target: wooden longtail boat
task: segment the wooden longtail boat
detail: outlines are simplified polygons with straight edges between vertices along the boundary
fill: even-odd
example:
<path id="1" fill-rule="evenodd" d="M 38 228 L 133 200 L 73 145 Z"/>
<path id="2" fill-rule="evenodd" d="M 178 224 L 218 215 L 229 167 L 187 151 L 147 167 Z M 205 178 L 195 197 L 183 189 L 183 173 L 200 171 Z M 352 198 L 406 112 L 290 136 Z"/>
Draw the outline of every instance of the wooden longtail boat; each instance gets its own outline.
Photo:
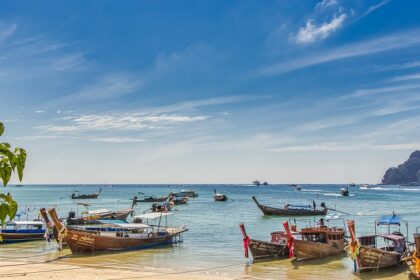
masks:
<path id="1" fill-rule="evenodd" d="M 324 203 L 321 203 L 321 207 L 323 207 L 323 209 L 317 210 L 313 209 L 310 205 L 292 205 L 288 204 L 283 208 L 276 208 L 259 204 L 259 203 L 255 197 L 254 195 L 252 198 L 262 212 L 267 215 L 290 216 L 309 216 L 326 215 L 328 211 L 328 208 L 326 208 Z"/>
<path id="2" fill-rule="evenodd" d="M 228 199 L 226 195 L 219 193 L 218 194 L 216 190 L 214 190 L 214 196 L 213 196 L 215 201 L 226 201 Z"/>
<path id="3" fill-rule="evenodd" d="M 50 221 L 45 208 L 41 208 L 40 211 L 41 214 L 46 224 L 47 224 L 47 226 Z M 56 227 L 54 226 L 53 232 L 55 240 L 58 242 L 58 231 Z"/>
<path id="4" fill-rule="evenodd" d="M 184 197 L 180 198 L 174 198 L 170 199 L 171 203 L 172 201 L 174 205 L 179 205 L 188 204 L 186 203 L 190 200 L 189 199 L 188 197 Z"/>
<path id="5" fill-rule="evenodd" d="M 190 198 L 197 197 L 199 196 L 197 192 L 193 190 L 181 190 L 180 192 L 176 193 L 171 193 L 176 197 L 188 197 Z"/>
<path id="6" fill-rule="evenodd" d="M 89 211 L 87 210 L 83 212 L 84 216 L 77 218 L 75 211 L 70 211 L 66 221 L 68 225 L 77 225 L 90 224 L 95 223 L 96 220 L 126 220 L 128 216 L 134 212 L 134 207 L 136 203 L 134 200 L 130 208 L 125 209 L 117 211 L 111 211 L 107 209 L 102 209 Z M 91 205 L 85 204 L 81 204 L 87 207 Z"/>
<path id="7" fill-rule="evenodd" d="M 99 194 L 100 196 L 101 190 L 100 188 L 99 192 L 91 194 L 80 194 L 77 192 L 73 193 L 71 196 L 72 199 L 94 199 L 98 198 Z"/>
<path id="8" fill-rule="evenodd" d="M 393 234 L 378 234 L 356 238 L 355 228 L 355 224 L 353 220 L 347 222 L 351 238 L 351 242 L 348 247 L 349 256 L 354 260 L 354 272 L 376 271 L 382 269 L 391 267 L 399 264 L 403 254 L 406 249 L 406 240 L 404 236 L 398 232 L 394 232 Z M 379 225 L 400 225 L 400 218 L 394 215 L 392 216 L 383 216 L 378 224 Z M 392 242 L 392 245 L 386 245 L 382 247 L 378 247 L 377 240 L 377 239 L 381 238 L 388 242 Z"/>
<path id="9" fill-rule="evenodd" d="M 105 231 L 90 231 L 67 228 L 60 222 L 56 213 L 55 209 L 49 209 L 49 213 L 54 223 L 61 234 L 62 238 L 65 240 L 73 254 L 86 253 L 91 253 L 105 251 L 114 251 L 142 249 L 168 244 L 172 244 L 173 238 L 187 230 L 180 228 L 166 228 L 159 225 L 157 230 L 153 230 L 153 227 L 143 224 L 128 224 L 116 225 L 119 230 L 107 232 Z"/>
<path id="10" fill-rule="evenodd" d="M 299 260 L 303 260 L 319 258 L 336 255 L 343 252 L 345 247 L 344 229 L 340 228 L 323 226 L 316 227 L 304 228 L 300 230 L 301 238 L 300 240 L 293 237 L 290 231 L 288 222 L 287 221 L 283 223 L 290 243 L 294 243 L 290 246 L 293 250 L 293 256 Z"/>
<path id="11" fill-rule="evenodd" d="M 240 224 L 240 227 L 243 237 L 245 256 L 247 259 L 249 257 L 248 250 L 250 251 L 254 259 L 271 258 L 287 258 L 289 255 L 289 247 L 287 246 L 287 242 L 285 233 L 281 231 L 271 233 L 271 240 L 270 242 L 253 239 L 249 238 L 245 230 L 244 224 Z"/>
<path id="12" fill-rule="evenodd" d="M 414 235 L 414 248 L 413 250 L 409 250 L 408 256 L 404 258 L 404 260 L 406 264 L 410 271 L 411 275 L 417 279 L 420 279 L 420 235 L 419 231 L 420 227 L 417 227 L 417 231 Z"/>
<path id="13" fill-rule="evenodd" d="M 145 202 L 163 202 L 167 200 L 168 199 L 167 195 L 166 197 L 154 197 L 150 196 L 148 197 L 138 198 L 136 195 L 133 199 L 133 201 L 142 203 Z"/>
<path id="14" fill-rule="evenodd" d="M 26 241 L 43 240 L 45 232 L 45 223 L 41 221 L 10 221 L 12 222 L 7 222 L 4 228 L 0 230 L 0 235 L 2 238 L 2 243 L 22 242 Z"/>
<path id="15" fill-rule="evenodd" d="M 172 207 L 173 209 L 174 204 L 171 200 L 170 202 L 157 203 L 153 203 L 151 208 L 152 212 L 166 212 L 171 211 Z"/>

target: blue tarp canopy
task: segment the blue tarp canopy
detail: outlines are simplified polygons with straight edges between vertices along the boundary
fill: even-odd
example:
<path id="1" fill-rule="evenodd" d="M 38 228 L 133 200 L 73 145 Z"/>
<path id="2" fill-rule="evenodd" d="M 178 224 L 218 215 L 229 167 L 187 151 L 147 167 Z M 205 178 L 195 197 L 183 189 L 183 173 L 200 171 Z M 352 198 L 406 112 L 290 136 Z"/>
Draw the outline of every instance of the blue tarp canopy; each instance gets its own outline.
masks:
<path id="1" fill-rule="evenodd" d="M 378 225 L 400 225 L 401 221 L 401 218 L 399 216 L 393 215 L 386 215 L 381 217 L 378 223 Z"/>

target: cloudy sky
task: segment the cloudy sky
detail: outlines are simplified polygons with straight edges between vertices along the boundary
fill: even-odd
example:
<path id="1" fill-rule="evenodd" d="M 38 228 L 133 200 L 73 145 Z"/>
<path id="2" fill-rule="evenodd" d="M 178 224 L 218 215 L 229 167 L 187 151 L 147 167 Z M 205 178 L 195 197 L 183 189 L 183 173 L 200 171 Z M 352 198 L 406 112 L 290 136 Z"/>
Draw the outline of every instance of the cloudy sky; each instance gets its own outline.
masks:
<path id="1" fill-rule="evenodd" d="M 256 178 L 274 183 L 320 183 L 379 182 L 386 168 L 404 161 L 413 150 L 420 149 L 420 4 L 414 1 L 352 1 L 330 0 L 308 1 L 42 1 L 0 1 L 0 120 L 4 122 L 7 130 L 2 140 L 27 149 L 29 155 L 24 183 L 248 183 Z"/>

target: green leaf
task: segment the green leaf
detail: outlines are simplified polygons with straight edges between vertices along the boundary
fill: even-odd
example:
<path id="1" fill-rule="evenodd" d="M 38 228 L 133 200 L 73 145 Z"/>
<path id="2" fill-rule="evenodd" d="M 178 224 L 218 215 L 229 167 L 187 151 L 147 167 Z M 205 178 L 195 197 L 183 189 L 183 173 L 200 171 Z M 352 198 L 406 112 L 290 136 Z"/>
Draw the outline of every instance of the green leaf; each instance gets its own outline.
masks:
<path id="1" fill-rule="evenodd" d="M 5 128 L 3 123 L 1 121 L 0 123 L 0 137 L 3 133 Z"/>
<path id="2" fill-rule="evenodd" d="M 4 225 L 6 218 L 9 214 L 10 210 L 9 205 L 6 203 L 1 203 L 0 206 L 0 219 L 1 225 Z"/>
<path id="3" fill-rule="evenodd" d="M 19 181 L 22 181 L 23 175 L 23 171 L 25 167 L 26 161 L 26 155 L 27 155 L 25 150 L 21 148 L 16 148 L 15 150 L 16 160 L 16 164 L 18 173 Z M 12 167 L 13 169 L 13 166 Z"/>
<path id="4" fill-rule="evenodd" d="M 12 168 L 9 163 L 9 159 L 7 158 L 3 158 L 0 162 L 0 176 L 3 182 L 3 185 L 6 186 L 9 181 L 12 174 Z"/>

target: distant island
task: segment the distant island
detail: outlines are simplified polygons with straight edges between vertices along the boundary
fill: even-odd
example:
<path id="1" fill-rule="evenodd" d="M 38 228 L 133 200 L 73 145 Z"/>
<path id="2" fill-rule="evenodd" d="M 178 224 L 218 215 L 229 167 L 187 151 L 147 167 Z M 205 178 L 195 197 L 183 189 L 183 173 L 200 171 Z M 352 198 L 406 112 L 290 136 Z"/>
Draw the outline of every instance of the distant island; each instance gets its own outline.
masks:
<path id="1" fill-rule="evenodd" d="M 382 182 L 384 184 L 410 184 L 415 185 L 420 184 L 420 151 L 417 150 L 411 154 L 408 160 L 401 164 L 396 167 L 392 167 L 388 169 L 383 177 Z"/>

